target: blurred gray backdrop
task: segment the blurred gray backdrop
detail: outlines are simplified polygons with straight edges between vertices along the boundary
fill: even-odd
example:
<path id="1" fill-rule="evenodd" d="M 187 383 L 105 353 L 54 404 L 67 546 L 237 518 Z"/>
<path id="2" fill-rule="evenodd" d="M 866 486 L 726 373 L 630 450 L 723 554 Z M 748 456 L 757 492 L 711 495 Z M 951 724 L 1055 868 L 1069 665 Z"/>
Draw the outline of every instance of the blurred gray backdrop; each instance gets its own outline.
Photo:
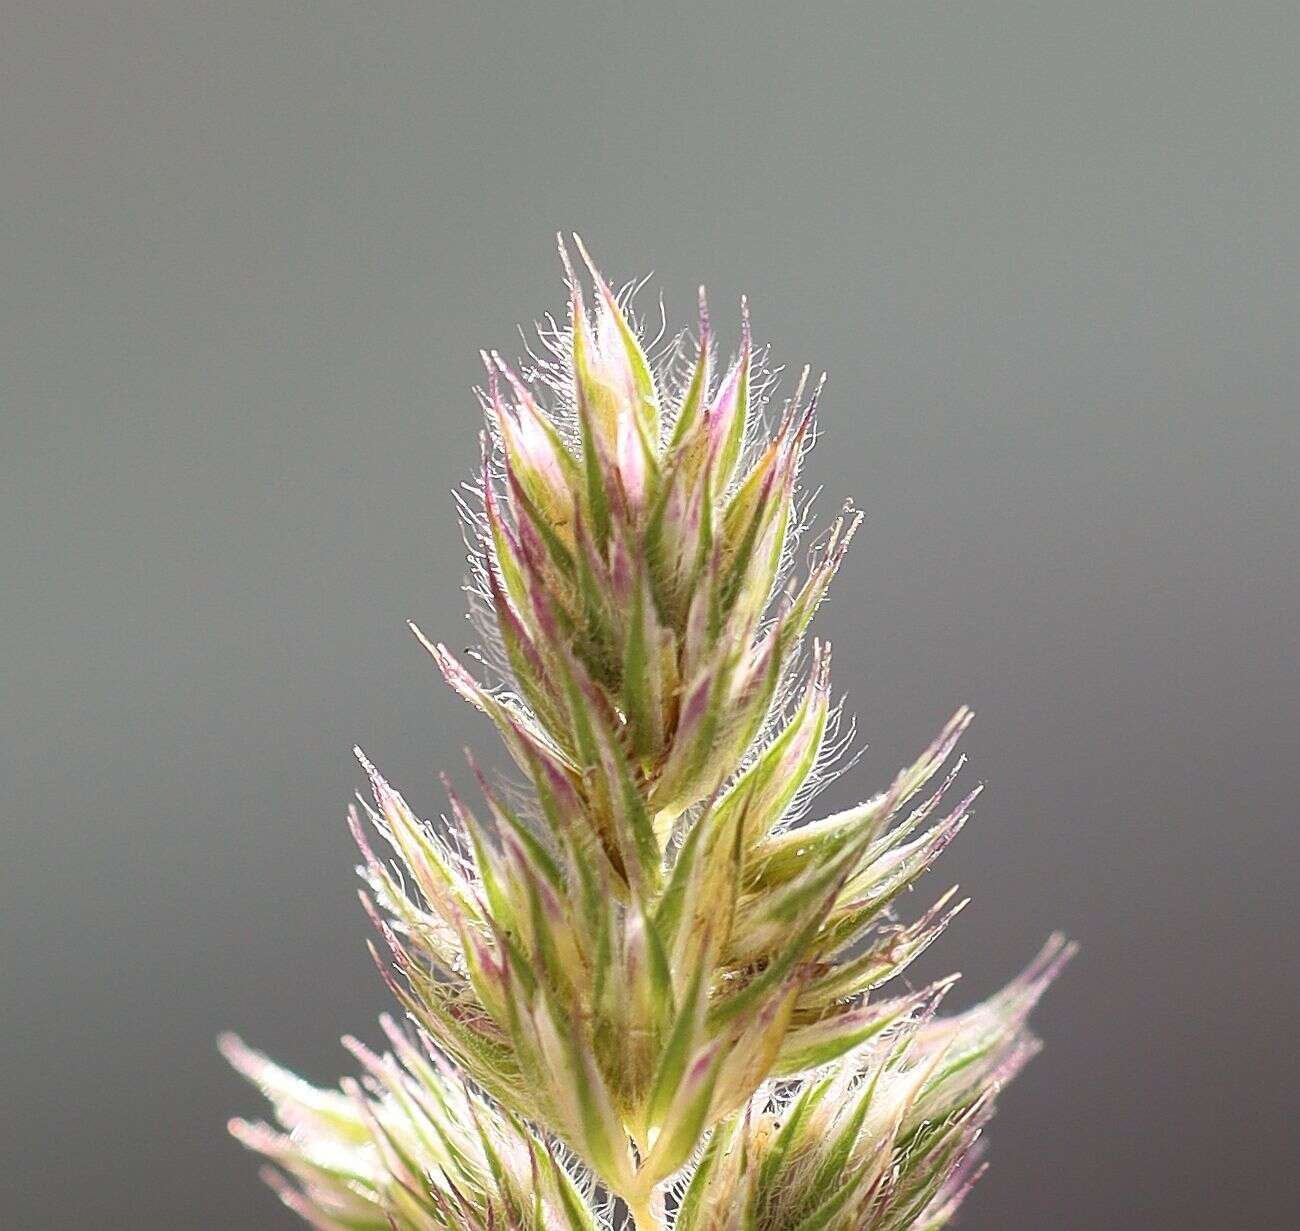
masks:
<path id="1" fill-rule="evenodd" d="M 962 1216 L 968 1228 L 1231 1228 L 1282 1224 L 1295 1214 L 1297 632 L 1300 19 L 1293 3 L 865 4 L 49 4 L 5 5 L 0 53 L 3 201 L 3 620 L 0 1224 L 21 1229 L 291 1227 L 222 1124 L 259 1103 L 217 1060 L 213 1036 L 228 1026 L 322 1081 L 348 1069 L 340 1032 L 371 1038 L 388 998 L 367 957 L 342 809 L 362 779 L 348 751 L 358 741 L 423 812 L 439 810 L 438 767 L 465 779 L 459 748 L 493 749 L 485 724 L 445 692 L 403 620 L 465 644 L 451 489 L 476 462 L 478 347 L 520 350 L 515 326 L 564 303 L 553 232 L 576 228 L 614 276 L 653 272 L 673 325 L 688 325 L 700 280 L 730 341 L 742 289 L 778 361 L 830 370 L 824 443 L 811 464 L 826 510 L 854 494 L 869 517 L 821 623 L 870 751 L 827 806 L 877 790 L 962 701 L 978 710 L 968 749 L 990 791 L 915 907 L 955 879 L 976 899 L 923 972 L 961 968 L 963 1004 L 1012 974 L 1056 925 L 1084 948 L 1037 1018 L 1049 1046 L 1008 1096 L 993 1131 L 992 1169 Z"/>

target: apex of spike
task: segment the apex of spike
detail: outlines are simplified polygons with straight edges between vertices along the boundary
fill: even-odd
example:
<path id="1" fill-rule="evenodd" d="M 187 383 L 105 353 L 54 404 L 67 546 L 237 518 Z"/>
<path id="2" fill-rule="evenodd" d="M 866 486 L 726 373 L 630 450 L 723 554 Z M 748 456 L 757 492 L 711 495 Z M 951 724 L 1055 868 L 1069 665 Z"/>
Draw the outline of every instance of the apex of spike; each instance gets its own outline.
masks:
<path id="1" fill-rule="evenodd" d="M 349 810 L 381 974 L 407 1014 L 411 1037 L 386 1020 L 387 1054 L 346 1043 L 364 1077 L 317 1091 L 231 1038 L 222 1050 L 270 1099 L 280 1128 L 234 1124 L 232 1133 L 280 1169 L 272 1183 L 287 1204 L 319 1229 L 593 1231 L 610 1226 L 596 1189 L 620 1199 L 638 1231 L 661 1231 L 670 1186 L 673 1231 L 780 1231 L 814 1223 L 828 1231 L 924 1231 L 948 1219 L 979 1172 L 979 1137 L 998 1090 L 1036 1050 L 1026 1019 L 1073 949 L 1056 936 L 1023 974 L 981 1006 L 947 1017 L 938 1011 L 952 978 L 895 995 L 881 991 L 940 936 L 965 904 L 951 888 L 907 923 L 893 913 L 964 826 L 980 786 L 944 803 L 964 762 L 955 748 L 971 717 L 963 707 L 919 758 L 858 806 L 808 822 L 804 815 L 848 742 L 831 696 L 829 646 L 806 635 L 862 518 L 848 502 L 795 570 L 800 477 L 826 380 L 805 368 L 779 414 L 769 415 L 763 353 L 755 349 L 748 298 L 740 298 L 738 350 L 716 374 L 714 324 L 701 286 L 692 366 L 680 373 L 681 339 L 660 360 L 639 332 L 628 291 L 617 295 L 577 235 L 578 269 L 556 236 L 569 293 L 569 321 L 539 331 L 549 355 L 515 367 L 486 348 L 481 473 L 461 503 L 472 552 L 471 603 L 490 644 L 466 662 L 410 625 L 452 689 L 494 723 L 525 785 L 501 787 L 468 757 L 484 805 L 479 814 L 444 781 L 451 819 L 428 825 L 357 748 L 374 799 Z"/>

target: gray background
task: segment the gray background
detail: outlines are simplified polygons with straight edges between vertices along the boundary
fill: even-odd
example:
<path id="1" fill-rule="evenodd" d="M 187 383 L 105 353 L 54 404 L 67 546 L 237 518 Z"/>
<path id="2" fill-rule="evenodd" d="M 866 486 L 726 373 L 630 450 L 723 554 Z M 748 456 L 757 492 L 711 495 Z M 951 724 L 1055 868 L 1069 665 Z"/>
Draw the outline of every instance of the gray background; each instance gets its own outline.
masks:
<path id="1" fill-rule="evenodd" d="M 976 898 L 926 970 L 963 969 L 963 1004 L 1012 973 L 1054 925 L 1081 939 L 1084 952 L 1040 1013 L 1049 1048 L 1006 1099 L 993 1133 L 993 1169 L 963 1215 L 969 1228 L 1229 1228 L 1283 1224 L 1294 1212 L 1296 751 L 1298 190 L 1300 20 L 1292 3 L 564 5 L 82 4 L 6 4 L 0 43 L 3 138 L 3 756 L 0 1222 L 20 1228 L 291 1226 L 222 1127 L 258 1103 L 216 1058 L 213 1035 L 231 1025 L 319 1080 L 346 1070 L 338 1033 L 371 1036 L 387 997 L 365 954 L 342 809 L 361 778 L 347 751 L 358 740 L 424 812 L 441 806 L 434 771 L 493 743 L 480 720 L 445 693 L 403 619 L 462 644 L 462 549 L 448 493 L 476 461 L 478 346 L 517 350 L 514 325 L 563 304 L 552 233 L 577 228 L 614 275 L 655 271 L 674 323 L 685 325 L 702 279 L 727 330 L 742 288 L 779 360 L 830 369 L 825 442 L 811 464 L 828 509 L 855 494 L 870 516 L 821 624 L 871 750 L 828 807 L 878 788 L 962 700 L 978 708 L 968 750 L 991 791 L 917 904 L 954 879 Z"/>

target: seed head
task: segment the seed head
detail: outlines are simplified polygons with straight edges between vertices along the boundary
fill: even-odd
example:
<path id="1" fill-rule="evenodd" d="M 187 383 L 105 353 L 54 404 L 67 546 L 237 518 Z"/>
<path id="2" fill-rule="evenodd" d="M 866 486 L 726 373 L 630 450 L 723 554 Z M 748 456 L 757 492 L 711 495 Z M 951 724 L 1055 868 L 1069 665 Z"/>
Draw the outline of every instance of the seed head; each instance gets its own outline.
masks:
<path id="1" fill-rule="evenodd" d="M 235 1042 L 226 1053 L 271 1099 L 284 1132 L 238 1125 L 235 1134 L 290 1174 L 284 1199 L 317 1227 L 579 1228 L 603 1225 L 590 1203 L 593 1183 L 623 1202 L 641 1229 L 672 1215 L 679 1231 L 938 1227 L 972 1180 L 977 1140 L 998 1089 L 1034 1050 L 1024 1018 L 1070 949 L 1057 939 L 1007 991 L 955 1019 L 936 1016 L 947 982 L 896 995 L 879 992 L 937 937 L 962 906 L 951 889 L 912 923 L 898 923 L 892 910 L 964 825 L 979 789 L 953 794 L 965 708 L 888 788 L 848 810 L 808 823 L 804 812 L 845 744 L 830 687 L 830 648 L 804 638 L 860 521 L 849 507 L 796 559 L 807 506 L 798 488 L 823 386 L 804 375 L 779 409 L 742 300 L 736 352 L 719 370 L 703 291 L 696 333 L 653 355 L 629 310 L 575 241 L 588 275 L 586 288 L 560 244 L 570 295 L 566 325 L 542 329 L 540 352 L 519 369 L 485 352 L 483 465 L 461 506 L 472 551 L 471 602 L 485 641 L 477 672 L 416 630 L 449 685 L 495 723 L 526 787 L 496 785 L 476 769 L 483 804 L 471 807 L 448 788 L 450 820 L 426 824 L 359 752 L 372 789 L 351 816 L 382 973 L 405 1010 L 418 1044 L 388 1023 L 394 1053 L 378 1058 L 354 1043 L 365 1077 L 330 1094 L 309 1088 Z"/>

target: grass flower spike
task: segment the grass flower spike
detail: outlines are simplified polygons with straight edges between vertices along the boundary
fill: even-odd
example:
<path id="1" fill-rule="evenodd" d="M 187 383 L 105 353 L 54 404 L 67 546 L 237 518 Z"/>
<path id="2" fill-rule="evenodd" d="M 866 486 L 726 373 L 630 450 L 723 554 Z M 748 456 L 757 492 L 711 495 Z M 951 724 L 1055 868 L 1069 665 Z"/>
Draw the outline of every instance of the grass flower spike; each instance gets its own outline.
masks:
<path id="1" fill-rule="evenodd" d="M 269 1158 L 276 1189 L 313 1226 L 333 1231 L 507 1228 L 554 1231 L 616 1226 L 621 1211 L 640 1231 L 672 1225 L 680 1231 L 887 1231 L 943 1225 L 976 1175 L 979 1136 L 998 1089 L 1035 1050 L 1025 1018 L 1071 949 L 1058 938 L 1004 992 L 956 1018 L 938 1015 L 949 980 L 917 990 L 884 988 L 939 935 L 962 906 L 951 889 L 909 923 L 893 910 L 963 826 L 977 792 L 955 790 L 965 710 L 884 791 L 839 814 L 807 821 L 807 808 L 851 740 L 830 693 L 830 649 L 806 636 L 860 518 L 850 507 L 809 543 L 798 473 L 815 436 L 820 385 L 804 375 L 779 407 L 742 301 L 738 350 L 721 367 L 702 290 L 697 331 L 656 352 L 578 243 L 586 287 L 561 246 L 570 291 L 567 324 L 542 326 L 538 350 L 521 369 L 486 353 L 482 470 L 460 503 L 472 549 L 469 597 L 483 643 L 473 669 L 417 631 L 449 685 L 495 724 L 523 781 L 495 783 L 475 767 L 481 802 L 465 802 L 448 785 L 449 817 L 425 823 L 359 751 L 372 796 L 351 813 L 380 968 L 406 1014 L 403 1026 L 384 1020 L 391 1050 L 381 1057 L 350 1041 L 362 1075 L 331 1092 L 311 1088 L 231 1038 L 226 1054 L 270 1099 L 281 1129 L 234 1123 L 236 1137 Z"/>

